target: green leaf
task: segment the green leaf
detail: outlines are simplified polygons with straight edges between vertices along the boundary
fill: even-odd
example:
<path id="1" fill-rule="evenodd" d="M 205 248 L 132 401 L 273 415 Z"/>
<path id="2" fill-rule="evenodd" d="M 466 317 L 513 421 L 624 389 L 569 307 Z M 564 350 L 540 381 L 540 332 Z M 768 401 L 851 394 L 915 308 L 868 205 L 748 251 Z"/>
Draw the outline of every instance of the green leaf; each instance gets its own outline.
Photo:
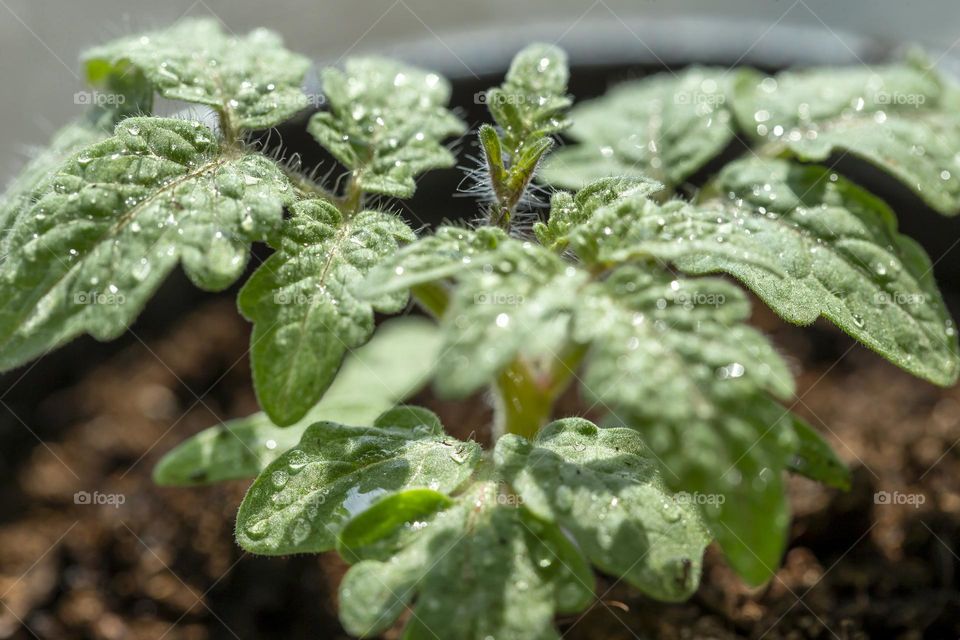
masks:
<path id="1" fill-rule="evenodd" d="M 368 508 L 375 500 L 392 492 L 413 488 L 430 488 L 445 493 L 452 492 L 468 478 L 479 461 L 481 447 L 473 442 L 462 442 L 444 435 L 439 419 L 427 410 L 414 407 L 398 407 L 380 416 L 371 427 L 347 426 L 330 422 L 319 422 L 308 427 L 298 445 L 267 466 L 254 482 L 240 506 L 236 531 L 238 543 L 249 552 L 267 555 L 280 555 L 325 551 L 334 548 L 339 529 L 352 516 Z"/>
<path id="2" fill-rule="evenodd" d="M 560 186 L 578 189 L 599 178 L 609 175 L 651 177 L 669 187 L 677 186 L 715 157 L 733 140 L 732 115 L 726 103 L 729 83 L 724 70 L 693 67 L 676 74 L 671 72 L 617 86 L 601 98 L 575 106 L 570 115 L 574 123 L 568 135 L 579 144 L 562 147 L 548 159 L 540 175 L 544 180 Z"/>
<path id="3" fill-rule="evenodd" d="M 495 454 L 498 467 L 523 500 L 524 506 L 542 519 L 555 523 L 569 533 L 593 564 L 606 573 L 622 578 L 648 595 L 661 600 L 676 601 L 689 597 L 698 586 L 703 552 L 710 540 L 696 506 L 668 492 L 660 475 L 659 465 L 636 431 L 622 428 L 600 429 L 585 419 L 571 418 L 552 423 L 541 430 L 532 443 L 510 433 L 498 441 Z"/>
<path id="4" fill-rule="evenodd" d="M 503 84 L 487 92 L 486 101 L 488 109 L 503 132 L 503 140 L 506 153 L 515 160 L 519 158 L 524 146 L 531 145 L 534 140 L 559 133 L 571 125 L 565 114 L 572 102 L 566 94 L 569 75 L 566 54 L 555 46 L 547 44 L 534 44 L 527 47 L 515 56 Z"/>
<path id="5" fill-rule="evenodd" d="M 673 488 L 703 497 L 705 518 L 734 568 L 750 583 L 759 583 L 771 577 L 785 546 L 789 514 L 781 476 L 795 447 L 788 411 L 778 406 L 765 392 L 785 398 L 793 393 L 793 382 L 785 364 L 761 334 L 744 324 L 750 309 L 743 295 L 734 285 L 715 279 L 679 280 L 669 274 L 626 267 L 616 270 L 607 280 L 591 284 L 579 292 L 574 331 L 575 340 L 590 345 L 582 378 L 584 389 L 600 406 L 612 412 L 618 424 L 638 429 L 664 468 L 664 478 Z"/>
<path id="6" fill-rule="evenodd" d="M 810 324 L 821 314 L 867 346 L 913 374 L 940 385 L 951 385 L 960 373 L 956 329 L 934 281 L 931 262 L 919 244 L 897 232 L 895 216 L 883 202 L 825 168 L 795 165 L 784 161 L 747 160 L 728 166 L 718 179 L 718 190 L 734 195 L 718 206 L 708 206 L 699 219 L 723 221 L 713 226 L 711 237 L 722 237 L 756 256 L 749 265 L 727 254 L 716 257 L 706 255 L 677 262 L 680 267 L 694 273 L 724 271 L 742 281 L 782 317 L 797 324 Z M 778 277 L 756 265 L 758 254 L 766 261 L 778 261 L 787 274 Z"/>
<path id="7" fill-rule="evenodd" d="M 604 177 L 586 186 L 574 195 L 559 190 L 552 196 L 549 217 L 547 223 L 535 222 L 533 230 L 542 245 L 555 250 L 565 248 L 569 241 L 569 232 L 589 220 L 597 209 L 626 196 L 648 196 L 662 190 L 664 185 L 647 178 L 637 177 L 618 178 L 614 177 Z"/>
<path id="8" fill-rule="evenodd" d="M 600 211 L 571 235 L 580 255 L 586 259 L 612 263 L 652 257 L 670 262 L 691 274 L 724 272 L 740 280 L 781 316 L 792 323 L 807 325 L 822 315 L 872 349 L 913 374 L 941 385 L 952 384 L 960 373 L 956 329 L 934 282 L 931 261 L 915 242 L 897 232 L 895 216 L 882 201 L 823 167 L 798 165 L 782 160 L 748 159 L 730 164 L 715 181 L 715 191 L 722 194 L 693 206 L 678 202 L 660 206 L 640 198 L 624 199 Z"/>
<path id="9" fill-rule="evenodd" d="M 552 622 L 556 613 L 572 613 L 582 610 L 593 597 L 593 577 L 583 556 L 556 525 L 539 519 L 522 507 L 516 507 L 494 482 L 478 481 L 448 507 L 443 495 L 409 491 L 384 499 L 346 526 L 340 548 L 346 559 L 362 559 L 349 570 L 340 587 L 341 620 L 350 634 L 369 637 L 388 629 L 408 606 L 413 609 L 403 637 L 409 640 L 444 638 L 483 640 L 490 638 L 559 639 Z"/>
<path id="10" fill-rule="evenodd" d="M 323 85 L 330 109 L 314 115 L 309 122 L 309 132 L 344 165 L 353 172 L 356 183 L 362 191 L 402 198 L 412 197 L 416 186 L 415 177 L 426 170 L 453 166 L 455 158 L 441 143 L 444 139 L 464 133 L 464 124 L 445 107 L 450 97 L 450 85 L 437 74 L 378 57 L 348 59 L 345 71 L 330 68 L 323 71 Z"/>
<path id="11" fill-rule="evenodd" d="M 320 420 L 345 424 L 366 424 L 423 386 L 431 376 L 441 337 L 433 322 L 419 317 L 409 316 L 386 321 L 379 327 L 371 340 L 348 355 L 336 378 L 321 400 L 298 422 L 288 427 L 277 427 L 263 411 L 211 427 L 190 438 L 165 455 L 154 469 L 154 481 L 159 485 L 178 486 L 215 483 L 235 479 L 255 477 L 271 462 L 298 443 L 307 427 Z"/>
<path id="12" fill-rule="evenodd" d="M 444 334 L 443 357 L 438 363 L 435 387 L 440 396 L 462 397 L 492 382 L 496 376 L 521 350 L 526 357 L 551 355 L 560 349 L 568 333 L 568 319 L 565 313 L 571 305 L 571 294 L 585 282 L 588 273 L 574 267 L 546 249 L 533 243 L 507 239 L 495 251 L 472 262 L 473 269 L 461 273 L 441 325 Z"/>
<path id="13" fill-rule="evenodd" d="M 356 287 L 356 292 L 367 300 L 407 291 L 414 286 L 443 280 L 455 276 L 473 268 L 494 252 L 508 237 L 501 229 L 493 227 L 482 227 L 475 229 L 447 226 L 442 226 L 431 235 L 425 236 L 404 247 L 372 269 L 363 282 Z"/>
<path id="14" fill-rule="evenodd" d="M 960 146 L 960 115 L 947 103 L 943 84 L 926 61 L 909 64 L 851 69 L 816 69 L 784 72 L 772 77 L 753 72 L 742 72 L 736 81 L 734 107 L 740 126 L 753 136 L 784 147 L 803 160 L 824 161 L 835 153 L 850 153 L 878 166 L 896 177 L 933 208 L 947 215 L 960 214 L 960 160 L 955 152 Z"/>
<path id="15" fill-rule="evenodd" d="M 251 357 L 254 381 L 260 405 L 277 425 L 289 425 L 302 418 L 317 401 L 333 380 L 345 353 L 367 341 L 374 330 L 374 309 L 391 314 L 402 310 L 408 300 L 405 292 L 383 296 L 371 301 L 358 299 L 350 290 L 376 264 L 397 251 L 400 243 L 414 241 L 416 237 L 403 220 L 394 214 L 375 211 L 363 211 L 345 219 L 333 204 L 317 199 L 297 201 L 278 238 L 273 239 L 278 250 L 264 262 L 245 284 L 237 299 L 242 314 L 255 323 L 251 339 Z"/>
<path id="16" fill-rule="evenodd" d="M 212 131 L 196 122 L 154 118 L 131 118 L 120 122 L 113 137 L 79 150 L 42 184 L 31 198 L 32 204 L 16 221 L 6 240 L 9 252 L 3 264 L 0 295 L 5 302 L 0 317 L 0 369 L 10 369 L 84 332 L 104 341 L 122 333 L 172 268 L 181 261 L 188 276 L 200 287 L 211 290 L 224 289 L 243 273 L 251 241 L 263 238 L 281 223 L 283 209 L 292 191 L 282 171 L 266 157 L 220 146 Z"/>
<path id="17" fill-rule="evenodd" d="M 735 285 L 716 278 L 677 279 L 668 272 L 627 266 L 618 269 L 606 280 L 591 283 L 580 291 L 577 302 L 574 336 L 578 342 L 592 345 L 593 352 L 588 358 L 586 385 L 601 395 L 609 393 L 633 406 L 646 403 L 657 416 L 680 420 L 691 418 L 700 411 L 709 409 L 709 390 L 715 387 L 758 390 L 765 390 L 781 398 L 790 398 L 795 388 L 787 366 L 762 334 L 744 323 L 749 316 L 749 304 L 744 295 Z M 711 382 L 709 389 L 702 389 L 700 377 Z"/>
<path id="18" fill-rule="evenodd" d="M 162 97 L 211 106 L 221 114 L 227 127 L 239 129 L 262 129 L 280 124 L 308 106 L 308 101 L 300 86 L 310 65 L 309 59 L 284 49 L 281 37 L 263 28 L 241 37 L 224 34 L 217 19 L 182 19 L 171 28 L 123 38 L 88 51 L 83 57 L 88 81 L 94 86 L 110 85 L 117 78 L 133 73 L 140 74 Z"/>
<path id="19" fill-rule="evenodd" d="M 795 456 L 790 462 L 789 469 L 794 472 L 816 481 L 838 489 L 849 490 L 851 486 L 851 476 L 849 468 L 842 462 L 827 442 L 809 425 L 798 418 L 794 417 L 794 430 L 797 436 L 798 447 Z"/>

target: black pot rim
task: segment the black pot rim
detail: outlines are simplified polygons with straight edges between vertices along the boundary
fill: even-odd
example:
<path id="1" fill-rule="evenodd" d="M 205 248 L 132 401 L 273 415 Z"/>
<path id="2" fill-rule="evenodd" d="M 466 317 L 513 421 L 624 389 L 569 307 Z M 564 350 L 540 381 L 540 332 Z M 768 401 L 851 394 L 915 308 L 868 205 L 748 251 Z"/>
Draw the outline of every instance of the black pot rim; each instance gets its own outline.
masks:
<path id="1" fill-rule="evenodd" d="M 755 66 L 763 68 L 781 68 L 792 66 L 878 64 L 900 57 L 909 45 L 900 41 L 822 26 L 802 25 L 714 16 L 629 16 L 622 18 L 610 17 L 584 19 L 572 26 L 568 22 L 544 21 L 533 24 L 512 24 L 428 34 L 420 38 L 406 39 L 367 50 L 438 71 L 453 81 L 502 73 L 517 50 L 532 42 L 553 42 L 567 51 L 573 67 L 631 65 L 674 66 L 698 63 L 728 66 Z M 936 61 L 939 67 L 960 77 L 960 57 L 949 50 Z M 319 56 L 319 67 L 340 63 L 343 57 Z"/>

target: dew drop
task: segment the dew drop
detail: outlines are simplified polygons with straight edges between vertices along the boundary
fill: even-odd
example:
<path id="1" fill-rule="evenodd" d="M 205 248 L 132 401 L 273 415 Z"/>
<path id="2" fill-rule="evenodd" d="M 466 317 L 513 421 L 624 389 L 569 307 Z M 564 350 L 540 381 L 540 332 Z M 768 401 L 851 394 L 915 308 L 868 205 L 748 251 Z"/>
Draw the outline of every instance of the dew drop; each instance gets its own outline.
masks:
<path id="1" fill-rule="evenodd" d="M 283 470 L 278 470 L 273 472 L 271 476 L 271 480 L 274 486 L 279 489 L 285 486 L 289 478 L 289 474 Z"/>
<path id="2" fill-rule="evenodd" d="M 745 368 L 742 364 L 735 362 L 718 369 L 716 373 L 718 379 L 724 380 L 725 379 L 734 379 L 742 377 L 745 372 Z"/>
<path id="3" fill-rule="evenodd" d="M 265 518 L 250 524 L 245 529 L 247 535 L 252 539 L 261 539 L 265 537 L 269 530 L 269 521 Z"/>
<path id="4" fill-rule="evenodd" d="M 294 449 L 287 454 L 287 463 L 291 474 L 297 473 L 305 467 L 309 463 L 309 458 L 307 454 L 301 450 L 297 449 Z"/>

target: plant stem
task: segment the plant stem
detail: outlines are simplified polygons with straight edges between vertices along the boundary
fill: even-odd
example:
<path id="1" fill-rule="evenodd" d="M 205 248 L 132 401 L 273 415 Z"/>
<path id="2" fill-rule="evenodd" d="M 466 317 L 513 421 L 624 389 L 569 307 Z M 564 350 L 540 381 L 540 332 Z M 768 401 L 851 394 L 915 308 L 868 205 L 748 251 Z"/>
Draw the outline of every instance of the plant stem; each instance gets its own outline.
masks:
<path id="1" fill-rule="evenodd" d="M 348 181 L 343 198 L 342 198 L 340 207 L 342 212 L 349 217 L 358 212 L 362 204 L 363 198 L 363 190 L 360 185 L 359 180 L 357 180 L 355 171 Z"/>
<path id="2" fill-rule="evenodd" d="M 437 320 L 443 317 L 449 304 L 449 293 L 446 287 L 442 283 L 436 282 L 431 282 L 418 285 L 411 288 L 411 293 L 415 301 L 425 310 Z"/>
<path id="3" fill-rule="evenodd" d="M 575 377 L 575 372 L 586 353 L 586 346 L 571 343 L 558 353 L 545 374 L 539 376 L 524 359 L 517 358 L 502 372 L 498 375 L 495 387 L 496 413 L 493 436 L 498 437 L 504 433 L 514 433 L 530 439 L 550 420 L 556 401 Z"/>
<path id="4" fill-rule="evenodd" d="M 221 130 L 221 135 L 228 146 L 236 145 L 239 135 L 233 124 L 233 119 L 230 109 L 224 106 L 223 108 L 217 109 Z"/>
<path id="5" fill-rule="evenodd" d="M 494 390 L 496 402 L 494 428 L 494 439 L 505 433 L 512 433 L 531 439 L 550 418 L 555 398 L 543 385 L 539 383 L 528 365 L 520 359 L 516 359 L 498 375 Z"/>
<path id="6" fill-rule="evenodd" d="M 587 352 L 587 346 L 571 342 L 557 355 L 550 369 L 550 378 L 549 391 L 556 399 L 565 390 L 576 376 L 576 372 Z"/>

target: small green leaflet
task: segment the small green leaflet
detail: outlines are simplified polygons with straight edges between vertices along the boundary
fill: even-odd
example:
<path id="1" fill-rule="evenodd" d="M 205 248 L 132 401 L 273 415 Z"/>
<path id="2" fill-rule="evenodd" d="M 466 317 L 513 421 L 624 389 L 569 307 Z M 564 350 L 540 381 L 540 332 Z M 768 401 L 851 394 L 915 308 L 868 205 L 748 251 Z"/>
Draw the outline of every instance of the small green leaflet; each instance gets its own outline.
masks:
<path id="1" fill-rule="evenodd" d="M 282 555 L 324 551 L 334 548 L 339 529 L 350 517 L 364 511 L 376 500 L 392 492 L 413 488 L 429 488 L 445 493 L 451 492 L 469 478 L 480 457 L 480 446 L 473 442 L 462 442 L 445 435 L 438 418 L 427 410 L 414 407 L 397 407 L 380 416 L 371 427 L 346 426 L 330 422 L 319 422 L 308 427 L 299 444 L 266 467 L 254 482 L 240 506 L 236 531 L 238 543 L 249 552 L 267 555 Z"/>
<path id="2" fill-rule="evenodd" d="M 95 87 L 116 84 L 116 78 L 133 73 L 141 74 L 157 93 L 169 99 L 208 105 L 219 111 L 226 127 L 240 129 L 262 129 L 280 124 L 308 106 L 308 101 L 300 86 L 310 65 L 309 59 L 284 49 L 281 37 L 265 29 L 259 29 L 241 37 L 224 34 L 217 19 L 185 19 L 167 29 L 124 38 L 92 49 L 83 56 L 88 81 Z"/>
<path id="3" fill-rule="evenodd" d="M 441 143 L 444 139 L 464 133 L 464 124 L 445 108 L 451 94 L 449 84 L 437 74 L 378 57 L 348 59 L 345 71 L 329 68 L 322 72 L 323 86 L 330 110 L 314 114 L 309 123 L 309 132 L 344 165 L 353 172 L 353 179 L 362 191 L 402 198 L 412 197 L 415 189 L 415 176 L 428 169 L 448 167 L 454 165 L 454 157 Z"/>
<path id="4" fill-rule="evenodd" d="M 251 339 L 251 357 L 254 381 L 261 407 L 276 424 L 284 426 L 299 421 L 318 400 L 333 380 L 345 353 L 367 341 L 374 330 L 374 309 L 391 314 L 402 310 L 408 300 L 405 292 L 386 295 L 370 301 L 356 299 L 351 289 L 374 265 L 396 252 L 400 244 L 417 239 L 403 220 L 394 214 L 376 211 L 362 211 L 346 219 L 335 206 L 323 200 L 313 199 L 296 202 L 278 237 L 271 240 L 278 248 L 248 280 L 237 298 L 241 313 L 256 324 Z"/>
<path id="5" fill-rule="evenodd" d="M 625 83 L 610 90 L 604 97 L 575 106 L 571 112 L 573 123 L 568 135 L 578 143 L 560 149 L 547 160 L 540 175 L 546 182 L 569 188 L 578 189 L 597 179 L 609 176 L 650 176 L 669 187 L 677 186 L 716 156 L 734 139 L 733 118 L 727 104 L 728 82 L 725 70 L 695 67 L 676 73 L 663 73 L 643 80 Z"/>
<path id="6" fill-rule="evenodd" d="M 472 640 L 502 639 L 559 640 L 553 623 L 556 613 L 576 613 L 592 601 L 594 579 L 586 560 L 557 525 L 542 520 L 520 505 L 494 481 L 477 481 L 453 501 L 433 491 L 406 491 L 384 499 L 346 525 L 338 547 L 343 557 L 356 563 L 348 572 L 340 586 L 341 620 L 350 634 L 367 637 L 386 631 L 409 606 L 413 610 L 402 636 L 407 640 L 434 640 L 439 637 Z"/>
<path id="7" fill-rule="evenodd" d="M 797 436 L 798 445 L 796 453 L 789 465 L 790 470 L 816 481 L 841 490 L 849 490 L 851 486 L 851 472 L 839 458 L 830 445 L 808 424 L 794 416 L 794 430 Z"/>
<path id="8" fill-rule="evenodd" d="M 559 190 L 552 196 L 549 217 L 546 223 L 538 222 L 534 224 L 533 230 L 537 238 L 543 246 L 556 250 L 565 248 L 569 242 L 569 233 L 578 226 L 589 220 L 597 209 L 627 196 L 649 196 L 663 189 L 663 185 L 647 178 L 637 177 L 611 177 L 598 180 L 586 186 L 574 195 Z"/>
<path id="9" fill-rule="evenodd" d="M 293 192 L 281 170 L 264 156 L 221 147 L 212 131 L 196 122 L 155 118 L 130 118 L 119 123 L 113 137 L 79 150 L 43 182 L 31 199 L 34 204 L 19 216 L 6 238 L 7 253 L 0 282 L 0 297 L 6 301 L 0 314 L 0 369 L 12 368 L 84 332 L 104 341 L 122 333 L 172 268 L 181 261 L 188 276 L 203 289 L 222 290 L 243 273 L 251 241 L 264 238 L 281 223 L 283 209 Z"/>
<path id="10" fill-rule="evenodd" d="M 503 145 L 508 156 L 516 160 L 521 155 L 521 148 L 524 144 L 529 145 L 535 140 L 557 134 L 571 125 L 565 113 L 572 103 L 571 99 L 566 95 L 569 76 L 566 54 L 556 46 L 545 44 L 535 44 L 527 47 L 515 56 L 502 86 L 487 91 L 486 100 L 488 109 L 503 133 Z"/>
<path id="11" fill-rule="evenodd" d="M 384 260 L 374 268 L 357 288 L 357 293 L 368 300 L 407 291 L 415 286 L 451 278 L 473 268 L 494 252 L 508 237 L 501 229 L 493 227 L 482 227 L 475 229 L 447 226 L 438 228 L 434 234 L 420 238 Z"/>
<path id="12" fill-rule="evenodd" d="M 623 428 L 599 429 L 587 420 L 571 418 L 546 425 L 531 442 L 509 433 L 498 440 L 495 456 L 498 468 L 522 499 L 525 507 L 543 519 L 557 524 L 569 533 L 593 564 L 606 573 L 622 578 L 654 598 L 675 602 L 689 597 L 698 586 L 703 552 L 710 540 L 696 505 L 667 491 L 661 478 L 658 463 L 635 430 Z"/>
<path id="13" fill-rule="evenodd" d="M 945 80 L 939 78 L 927 60 L 916 60 L 905 64 L 858 69 L 817 69 L 783 72 L 771 78 L 750 70 L 739 72 L 735 88 L 734 109 L 741 127 L 755 138 L 782 145 L 803 160 L 824 161 L 835 153 L 850 153 L 874 164 L 898 178 L 933 208 L 947 215 L 960 214 L 960 159 L 955 151 L 960 147 L 960 115 L 945 99 Z"/>
<path id="14" fill-rule="evenodd" d="M 534 44 L 524 49 L 514 57 L 504 83 L 485 94 L 486 103 L 499 128 L 484 123 L 478 130 L 478 138 L 482 148 L 487 171 L 479 173 L 481 185 L 485 183 L 490 192 L 486 215 L 489 224 L 509 230 L 542 158 L 554 145 L 553 136 L 568 127 L 570 123 L 565 114 L 572 101 L 566 94 L 569 73 L 565 54 L 554 45 Z"/>
<path id="15" fill-rule="evenodd" d="M 784 398 L 793 393 L 793 380 L 784 362 L 761 334 L 744 324 L 750 305 L 736 286 L 718 279 L 677 280 L 667 272 L 644 271 L 628 266 L 616 270 L 608 279 L 586 286 L 578 295 L 573 338 L 589 346 L 582 378 L 585 391 L 614 415 L 619 425 L 637 428 L 663 467 L 664 480 L 674 488 L 711 501 L 702 511 L 733 567 L 753 585 L 768 579 L 779 562 L 785 543 L 789 517 L 780 475 L 795 447 L 788 412 L 779 407 L 765 392 Z"/>
<path id="16" fill-rule="evenodd" d="M 178 486 L 215 483 L 227 480 L 255 477 L 271 462 L 298 443 L 307 427 L 319 420 L 344 424 L 366 424 L 423 386 L 431 375 L 440 342 L 440 334 L 433 322 L 416 316 L 406 316 L 389 320 L 380 325 L 370 341 L 347 356 L 335 380 L 319 402 L 300 421 L 288 427 L 277 427 L 263 411 L 209 428 L 182 443 L 163 457 L 154 469 L 154 481 L 159 485 Z"/>

